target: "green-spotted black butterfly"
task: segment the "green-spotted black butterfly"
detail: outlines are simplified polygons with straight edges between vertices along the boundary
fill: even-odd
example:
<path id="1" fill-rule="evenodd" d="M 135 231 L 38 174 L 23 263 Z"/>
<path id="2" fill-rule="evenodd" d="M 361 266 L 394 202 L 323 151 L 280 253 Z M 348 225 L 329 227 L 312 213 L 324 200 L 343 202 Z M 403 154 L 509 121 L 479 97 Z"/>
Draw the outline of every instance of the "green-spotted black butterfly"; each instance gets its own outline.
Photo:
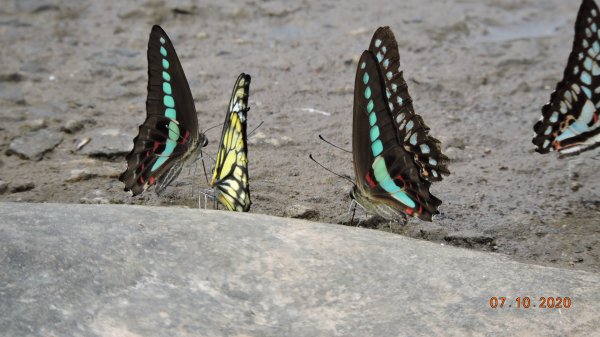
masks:
<path id="1" fill-rule="evenodd" d="M 562 156 L 574 155 L 587 150 L 600 146 L 600 120 L 599 116 L 600 102 L 600 13 L 597 6 L 593 0 L 583 0 L 575 24 L 575 35 L 572 50 L 561 82 L 558 83 L 555 90 L 551 95 L 549 103 L 542 108 L 542 117 L 534 126 L 535 135 L 532 141 L 537 146 L 536 151 L 540 153 L 546 153 L 552 150 L 557 152 Z"/>
<path id="2" fill-rule="evenodd" d="M 148 63 L 148 91 L 146 103 L 147 117 L 139 129 L 139 133 L 133 140 L 134 146 L 131 152 L 126 156 L 127 168 L 125 172 L 120 175 L 119 180 L 125 183 L 125 191 L 131 190 L 134 195 L 138 195 L 152 185 L 156 185 L 155 190 L 158 195 L 171 183 L 177 178 L 185 163 L 196 159 L 200 153 L 201 148 L 207 144 L 205 135 L 199 132 L 198 121 L 193 98 L 182 67 L 177 56 L 173 45 L 164 30 L 158 26 L 153 26 L 149 39 L 147 55 Z"/>
<path id="3" fill-rule="evenodd" d="M 393 34 L 389 27 L 381 27 L 374 34 L 369 49 L 364 51 L 359 61 L 355 81 L 353 119 L 353 143 L 352 148 L 356 183 L 351 192 L 351 198 L 368 211 L 389 219 L 403 218 L 404 214 L 431 221 L 432 215 L 439 213 L 437 208 L 442 202 L 429 192 L 430 182 L 442 180 L 442 175 L 448 175 L 447 157 L 441 153 L 440 142 L 428 134 L 429 130 L 421 117 L 414 112 L 403 73 L 399 71 L 400 60 L 397 43 Z"/>

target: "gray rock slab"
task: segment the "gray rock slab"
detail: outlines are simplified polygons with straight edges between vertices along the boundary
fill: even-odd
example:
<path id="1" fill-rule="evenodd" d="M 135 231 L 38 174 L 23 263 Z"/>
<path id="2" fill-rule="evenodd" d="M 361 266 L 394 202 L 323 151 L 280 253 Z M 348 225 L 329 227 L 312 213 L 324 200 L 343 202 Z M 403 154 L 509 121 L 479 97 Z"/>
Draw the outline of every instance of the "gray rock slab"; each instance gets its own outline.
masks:
<path id="1" fill-rule="evenodd" d="M 449 247 L 377 231 L 261 215 L 191 209 L 114 205 L 87 205 L 0 203 L 0 330 L 7 336 L 381 336 L 594 336 L 600 327 L 600 275 L 519 263 L 502 256 Z M 549 309 L 533 308 L 541 297 L 570 297 L 572 304 L 569 309 Z M 492 296 L 507 298 L 504 308 L 490 309 L 489 301 Z M 516 308 L 516 296 L 531 297 L 530 309 Z"/>
<path id="2" fill-rule="evenodd" d="M 14 104 L 21 105 L 25 104 L 25 100 L 23 92 L 21 86 L 18 84 L 14 84 L 10 83 L 0 82 L 0 102 L 9 102 Z"/>
<path id="3" fill-rule="evenodd" d="M 90 143 L 84 146 L 80 152 L 80 153 L 95 157 L 113 157 L 126 154 L 130 152 L 133 146 L 133 139 L 135 135 L 127 134 L 118 129 L 106 128 L 93 130 L 85 136 L 92 138 L 91 139 Z"/>
<path id="4" fill-rule="evenodd" d="M 33 160 L 41 160 L 44 154 L 54 149 L 59 144 L 63 141 L 62 134 L 45 129 L 33 131 L 21 136 L 13 139 L 9 146 L 8 153 L 11 154 L 16 154 L 22 158 Z"/>

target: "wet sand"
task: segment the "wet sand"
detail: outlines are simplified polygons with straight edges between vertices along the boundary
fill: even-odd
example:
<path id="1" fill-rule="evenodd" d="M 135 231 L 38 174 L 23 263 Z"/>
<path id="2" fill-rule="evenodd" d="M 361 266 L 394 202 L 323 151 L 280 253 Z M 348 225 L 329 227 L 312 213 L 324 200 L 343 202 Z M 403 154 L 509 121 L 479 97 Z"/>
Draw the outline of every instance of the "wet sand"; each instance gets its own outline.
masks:
<path id="1" fill-rule="evenodd" d="M 584 154 L 571 164 L 577 180 L 569 179 L 568 161 L 533 152 L 532 127 L 562 74 L 572 44 L 573 27 L 579 3 L 554 0 L 508 1 L 433 1 L 373 2 L 347 1 L 337 6 L 312 0 L 294 3 L 283 1 L 208 2 L 176 1 L 90 2 L 42 1 L 6 1 L 0 8 L 1 63 L 0 78 L 0 181 L 0 201 L 87 203 L 120 203 L 194 206 L 197 200 L 192 194 L 193 171 L 186 171 L 160 199 L 151 191 L 132 199 L 116 178 L 126 167 L 122 148 L 85 151 L 122 136 L 129 147 L 144 117 L 147 79 L 146 46 L 151 26 L 158 23 L 171 35 L 196 101 L 200 126 L 205 129 L 223 122 L 232 86 L 239 72 L 251 73 L 249 130 L 264 122 L 250 139 L 249 154 L 253 213 L 302 217 L 321 222 L 348 223 L 349 183 L 319 168 L 307 157 L 311 152 L 320 162 L 340 173 L 353 176 L 352 156 L 319 141 L 319 134 L 343 148 L 351 149 L 352 99 L 356 62 L 378 26 L 389 25 L 395 33 L 400 49 L 401 63 L 417 113 L 421 114 L 451 160 L 451 175 L 431 189 L 443 203 L 432 224 L 412 219 L 404 227 L 372 220 L 363 224 L 417 238 L 508 255 L 520 261 L 600 272 L 600 183 L 597 172 L 600 161 L 591 159 L 599 150 Z M 39 137 L 47 144 L 57 141 L 40 159 L 24 159 L 8 150 L 12 141 L 26 134 Z M 214 156 L 221 127 L 208 131 L 208 153 Z M 195 179 L 196 190 L 207 186 L 203 175 Z M 88 137 L 92 141 L 77 152 L 76 145 Z"/>

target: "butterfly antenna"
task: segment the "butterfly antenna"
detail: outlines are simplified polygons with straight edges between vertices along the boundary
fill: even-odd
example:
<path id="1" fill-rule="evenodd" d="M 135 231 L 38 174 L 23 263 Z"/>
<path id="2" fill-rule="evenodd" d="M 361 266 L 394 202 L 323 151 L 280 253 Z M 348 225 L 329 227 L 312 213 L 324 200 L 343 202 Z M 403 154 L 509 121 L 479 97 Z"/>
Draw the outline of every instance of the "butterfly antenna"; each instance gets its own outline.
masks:
<path id="1" fill-rule="evenodd" d="M 223 125 L 225 123 L 220 123 L 215 125 L 214 125 L 205 130 L 204 133 L 206 133 L 211 130 L 218 127 Z"/>
<path id="2" fill-rule="evenodd" d="M 254 128 L 247 136 L 248 139 L 257 129 L 263 125 L 264 121 L 261 121 L 259 125 Z"/>
<path id="3" fill-rule="evenodd" d="M 340 174 L 339 174 L 328 168 L 323 165 L 317 161 L 313 158 L 312 154 L 309 154 L 309 158 L 314 162 L 327 171 L 339 177 L 348 181 L 352 184 L 354 185 L 354 181 L 348 176 Z"/>
<path id="4" fill-rule="evenodd" d="M 352 152 L 342 148 L 341 147 L 334 144 L 325 139 L 324 138 L 322 135 L 319 135 L 319 138 L 326 143 L 338 149 L 348 153 L 352 153 Z"/>

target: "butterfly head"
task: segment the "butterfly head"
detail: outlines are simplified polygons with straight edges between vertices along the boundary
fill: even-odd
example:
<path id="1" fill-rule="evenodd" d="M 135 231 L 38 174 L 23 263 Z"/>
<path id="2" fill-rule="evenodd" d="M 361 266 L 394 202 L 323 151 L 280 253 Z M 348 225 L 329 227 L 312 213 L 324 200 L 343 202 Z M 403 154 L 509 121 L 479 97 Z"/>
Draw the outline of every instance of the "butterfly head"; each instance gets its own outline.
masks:
<path id="1" fill-rule="evenodd" d="M 200 132 L 198 137 L 199 141 L 199 147 L 204 147 L 208 145 L 208 139 L 205 134 Z"/>

